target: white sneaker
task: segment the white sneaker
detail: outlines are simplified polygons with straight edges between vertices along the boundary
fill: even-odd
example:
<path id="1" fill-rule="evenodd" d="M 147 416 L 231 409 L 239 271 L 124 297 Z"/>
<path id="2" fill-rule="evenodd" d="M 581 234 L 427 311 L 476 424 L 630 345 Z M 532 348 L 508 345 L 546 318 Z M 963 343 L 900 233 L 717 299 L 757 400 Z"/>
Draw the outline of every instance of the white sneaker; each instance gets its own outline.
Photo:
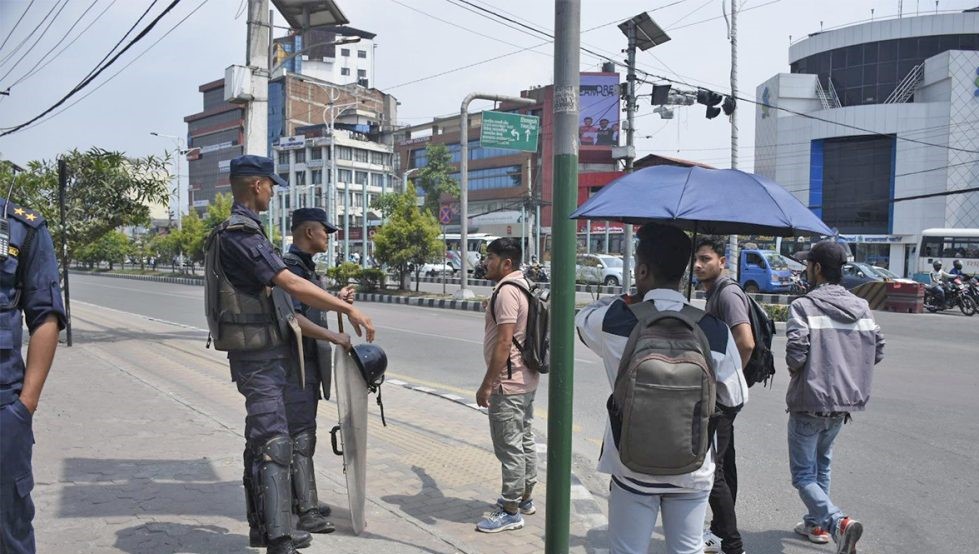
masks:
<path id="1" fill-rule="evenodd" d="M 721 553 L 721 539 L 708 529 L 704 533 L 704 553 Z"/>
<path id="2" fill-rule="evenodd" d="M 810 525 L 803 521 L 797 524 L 794 529 L 794 532 L 799 535 L 807 537 L 810 542 L 818 544 L 827 544 L 830 540 L 830 534 L 818 526 Z"/>

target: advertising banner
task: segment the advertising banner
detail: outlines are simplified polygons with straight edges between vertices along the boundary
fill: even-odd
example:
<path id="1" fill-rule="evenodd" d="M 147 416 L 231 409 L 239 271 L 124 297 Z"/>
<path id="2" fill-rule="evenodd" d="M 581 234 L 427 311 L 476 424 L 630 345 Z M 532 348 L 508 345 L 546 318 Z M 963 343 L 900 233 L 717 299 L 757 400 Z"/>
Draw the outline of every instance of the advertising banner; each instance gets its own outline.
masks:
<path id="1" fill-rule="evenodd" d="M 619 75 L 612 73 L 581 73 L 580 78 L 580 94 L 579 135 L 580 145 L 584 147 L 596 146 L 610 148 L 619 144 L 620 109 L 619 82 Z"/>

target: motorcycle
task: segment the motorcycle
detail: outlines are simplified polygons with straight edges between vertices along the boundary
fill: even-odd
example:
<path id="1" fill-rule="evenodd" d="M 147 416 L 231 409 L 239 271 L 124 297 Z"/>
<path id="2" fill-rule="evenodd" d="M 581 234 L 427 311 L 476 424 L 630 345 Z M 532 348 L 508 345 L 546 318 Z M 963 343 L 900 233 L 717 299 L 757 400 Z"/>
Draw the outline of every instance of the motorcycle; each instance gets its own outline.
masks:
<path id="1" fill-rule="evenodd" d="M 481 260 L 475 267 L 473 270 L 472 279 L 486 279 L 486 270 L 485 261 Z"/>
<path id="2" fill-rule="evenodd" d="M 543 266 L 533 258 L 531 263 L 523 267 L 524 275 L 529 279 L 536 282 L 548 282 L 548 276 Z"/>
<path id="3" fill-rule="evenodd" d="M 963 314 L 970 317 L 974 315 L 979 307 L 975 298 L 970 291 L 970 285 L 963 282 L 962 279 L 957 277 L 949 282 L 941 285 L 945 292 L 945 300 L 943 304 L 938 302 L 934 292 L 931 288 L 926 289 L 925 293 L 924 304 L 925 309 L 933 313 L 953 308 L 957 306 L 961 310 Z"/>

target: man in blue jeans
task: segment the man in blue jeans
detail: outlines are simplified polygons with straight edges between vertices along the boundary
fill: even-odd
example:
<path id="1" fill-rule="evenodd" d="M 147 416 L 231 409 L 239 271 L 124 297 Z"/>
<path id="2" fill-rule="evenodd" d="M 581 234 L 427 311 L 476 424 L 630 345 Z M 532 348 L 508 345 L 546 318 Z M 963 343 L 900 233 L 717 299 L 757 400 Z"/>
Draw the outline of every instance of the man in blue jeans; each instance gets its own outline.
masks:
<path id="1" fill-rule="evenodd" d="M 862 524 L 846 514 L 830 500 L 830 477 L 833 445 L 843 425 L 854 411 L 863 411 L 869 398 L 874 366 L 882 360 L 885 342 L 865 300 L 855 296 L 839 285 L 847 255 L 844 248 L 831 240 L 817 243 L 805 256 L 807 277 L 814 289 L 792 302 L 786 330 L 786 360 L 791 376 L 786 398 L 789 413 L 788 446 L 792 481 L 807 509 L 804 519 L 795 528 L 795 532 L 817 543 L 825 543 L 828 532 L 837 545 L 837 554 L 854 554 L 863 530 Z"/>

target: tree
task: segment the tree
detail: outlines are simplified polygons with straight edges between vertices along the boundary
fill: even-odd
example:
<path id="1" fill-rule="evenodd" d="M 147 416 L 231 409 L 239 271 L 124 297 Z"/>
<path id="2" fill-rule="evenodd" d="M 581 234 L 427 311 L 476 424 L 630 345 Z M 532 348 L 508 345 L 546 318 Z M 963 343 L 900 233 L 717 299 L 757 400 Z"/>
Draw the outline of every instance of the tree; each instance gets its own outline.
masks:
<path id="1" fill-rule="evenodd" d="M 13 178 L 14 190 L 12 197 L 15 202 L 40 212 L 47 220 L 55 243 L 59 251 L 62 235 L 68 240 L 64 263 L 70 264 L 81 246 L 93 244 L 111 231 L 124 226 L 141 226 L 150 223 L 150 205 L 168 202 L 171 176 L 167 170 L 168 159 L 151 156 L 131 159 L 120 152 L 113 152 L 94 147 L 84 153 L 74 149 L 62 156 L 67 166 L 68 185 L 66 191 L 66 221 L 61 221 L 58 197 L 58 161 L 46 160 L 28 162 L 26 171 L 13 176 L 7 164 L 0 164 L 0 182 L 9 183 Z"/>
<path id="2" fill-rule="evenodd" d="M 171 263 L 174 258 L 178 255 L 179 249 L 179 236 L 172 232 L 168 233 L 162 233 L 153 237 L 150 242 L 150 248 L 157 262 L 161 260 L 165 263 Z"/>
<path id="3" fill-rule="evenodd" d="M 440 228 L 433 214 L 421 212 L 416 204 L 416 195 L 414 187 L 410 184 L 404 194 L 394 195 L 396 202 L 392 201 L 392 211 L 386 223 L 376 232 L 374 239 L 376 256 L 380 262 L 394 268 L 398 274 L 399 288 L 403 290 L 407 289 L 407 278 L 412 267 L 416 268 L 416 292 L 417 288 L 417 274 L 421 265 L 442 255 L 443 245 L 439 239 Z"/>
<path id="4" fill-rule="evenodd" d="M 439 144 L 429 144 L 426 149 L 427 164 L 418 173 L 414 180 L 425 194 L 425 200 L 424 207 L 427 212 L 434 215 L 438 213 L 441 196 L 446 195 L 457 199 L 460 194 L 460 188 L 458 183 L 449 176 L 457 170 L 451 164 L 451 156 L 445 145 Z"/>
<path id="5" fill-rule="evenodd" d="M 201 219 L 196 210 L 190 210 L 190 212 L 182 218 L 182 228 L 176 233 L 178 237 L 178 242 L 183 253 L 191 262 L 198 263 L 203 263 L 204 259 L 204 245 L 209 231 L 205 226 L 204 220 Z"/>
<path id="6" fill-rule="evenodd" d="M 93 242 L 79 247 L 77 251 L 77 259 L 91 266 L 103 262 L 108 262 L 110 271 L 114 269 L 114 263 L 123 263 L 131 251 L 131 241 L 125 233 L 115 230 L 110 230 Z"/>
<path id="7" fill-rule="evenodd" d="M 204 225 L 208 232 L 221 223 L 230 217 L 231 211 L 233 204 L 233 198 L 231 194 L 223 193 L 217 193 L 213 202 L 208 205 L 206 216 L 204 220 Z"/>

